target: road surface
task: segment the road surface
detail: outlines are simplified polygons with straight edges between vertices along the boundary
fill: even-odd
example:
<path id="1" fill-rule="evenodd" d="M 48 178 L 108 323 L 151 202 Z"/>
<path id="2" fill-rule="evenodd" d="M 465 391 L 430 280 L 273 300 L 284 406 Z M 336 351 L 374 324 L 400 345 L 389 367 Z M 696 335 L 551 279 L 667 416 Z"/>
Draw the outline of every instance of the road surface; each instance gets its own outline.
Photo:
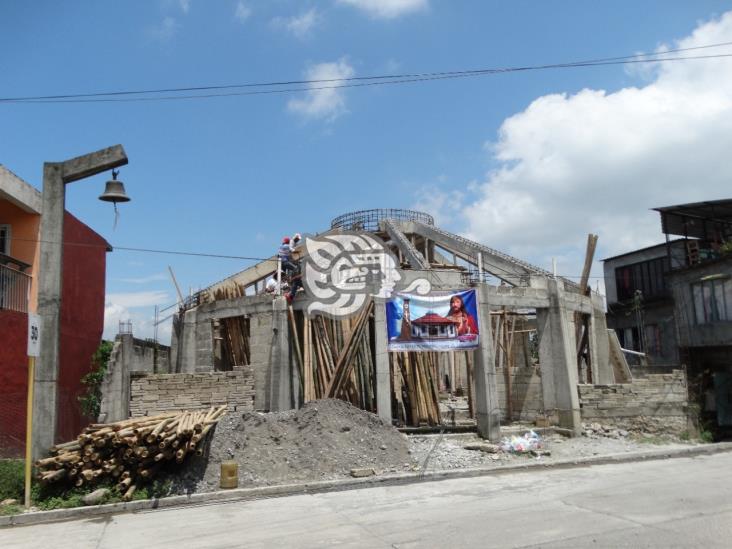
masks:
<path id="1" fill-rule="evenodd" d="M 354 547 L 383 548 L 430 547 L 541 547 L 545 548 L 658 547 L 732 548 L 732 452 L 708 456 L 533 472 L 329 493 L 150 511 L 61 523 L 0 529 L 0 548 L 72 549 L 159 548 Z"/>

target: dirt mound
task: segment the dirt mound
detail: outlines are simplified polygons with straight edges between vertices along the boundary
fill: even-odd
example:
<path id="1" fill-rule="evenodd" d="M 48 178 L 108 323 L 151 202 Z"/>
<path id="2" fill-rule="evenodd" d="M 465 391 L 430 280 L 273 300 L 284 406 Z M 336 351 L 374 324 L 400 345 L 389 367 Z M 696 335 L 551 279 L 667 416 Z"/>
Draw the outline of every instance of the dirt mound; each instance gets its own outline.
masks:
<path id="1" fill-rule="evenodd" d="M 208 447 L 206 456 L 191 461 L 174 484 L 176 492 L 201 492 L 219 489 L 220 462 L 234 459 L 239 465 L 239 487 L 340 478 L 350 473 L 351 468 L 372 467 L 378 470 L 391 471 L 408 469 L 412 463 L 407 437 L 374 415 L 354 407 L 344 401 L 328 399 L 310 402 L 298 410 L 266 414 L 254 412 L 229 414 L 220 420 Z"/>

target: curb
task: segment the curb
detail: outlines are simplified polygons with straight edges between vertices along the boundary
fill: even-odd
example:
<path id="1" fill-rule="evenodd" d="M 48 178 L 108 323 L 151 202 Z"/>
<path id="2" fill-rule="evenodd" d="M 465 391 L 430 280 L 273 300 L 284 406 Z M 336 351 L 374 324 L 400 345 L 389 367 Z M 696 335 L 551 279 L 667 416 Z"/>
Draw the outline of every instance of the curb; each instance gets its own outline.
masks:
<path id="1" fill-rule="evenodd" d="M 617 464 L 661 459 L 703 456 L 732 451 L 732 441 L 685 448 L 619 454 L 546 462 L 534 461 L 497 468 L 486 467 L 409 473 L 353 479 L 321 481 L 306 483 L 235 489 L 154 499 L 30 513 L 0 517 L 0 528 L 13 527 L 82 519 L 122 513 L 214 503 L 222 503 L 276 497 L 341 491 L 381 486 L 391 486 L 443 480 L 509 474 L 519 472 L 535 472 L 550 469 L 564 469 L 594 465 Z"/>

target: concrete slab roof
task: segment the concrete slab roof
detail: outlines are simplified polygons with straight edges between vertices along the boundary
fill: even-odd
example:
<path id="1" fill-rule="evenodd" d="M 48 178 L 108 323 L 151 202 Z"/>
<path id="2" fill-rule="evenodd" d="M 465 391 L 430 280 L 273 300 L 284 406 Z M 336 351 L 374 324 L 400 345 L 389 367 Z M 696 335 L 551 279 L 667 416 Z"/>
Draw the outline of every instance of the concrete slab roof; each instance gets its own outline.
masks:
<path id="1" fill-rule="evenodd" d="M 0 199 L 7 200 L 27 212 L 32 213 L 41 214 L 42 204 L 41 192 L 9 170 L 4 166 L 0 164 Z"/>

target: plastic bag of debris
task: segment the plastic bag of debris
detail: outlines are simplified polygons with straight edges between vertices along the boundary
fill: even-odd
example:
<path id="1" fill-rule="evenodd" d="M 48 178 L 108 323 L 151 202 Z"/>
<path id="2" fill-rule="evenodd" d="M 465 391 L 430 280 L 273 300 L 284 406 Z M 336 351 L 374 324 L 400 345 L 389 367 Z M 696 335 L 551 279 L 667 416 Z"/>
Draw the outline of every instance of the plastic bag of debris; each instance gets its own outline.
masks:
<path id="1" fill-rule="evenodd" d="M 539 450 L 544 448 L 544 443 L 540 436 L 532 430 L 521 436 L 504 437 L 500 445 L 501 449 L 505 452 L 520 453 L 520 454 L 529 453 L 533 451 Z"/>

